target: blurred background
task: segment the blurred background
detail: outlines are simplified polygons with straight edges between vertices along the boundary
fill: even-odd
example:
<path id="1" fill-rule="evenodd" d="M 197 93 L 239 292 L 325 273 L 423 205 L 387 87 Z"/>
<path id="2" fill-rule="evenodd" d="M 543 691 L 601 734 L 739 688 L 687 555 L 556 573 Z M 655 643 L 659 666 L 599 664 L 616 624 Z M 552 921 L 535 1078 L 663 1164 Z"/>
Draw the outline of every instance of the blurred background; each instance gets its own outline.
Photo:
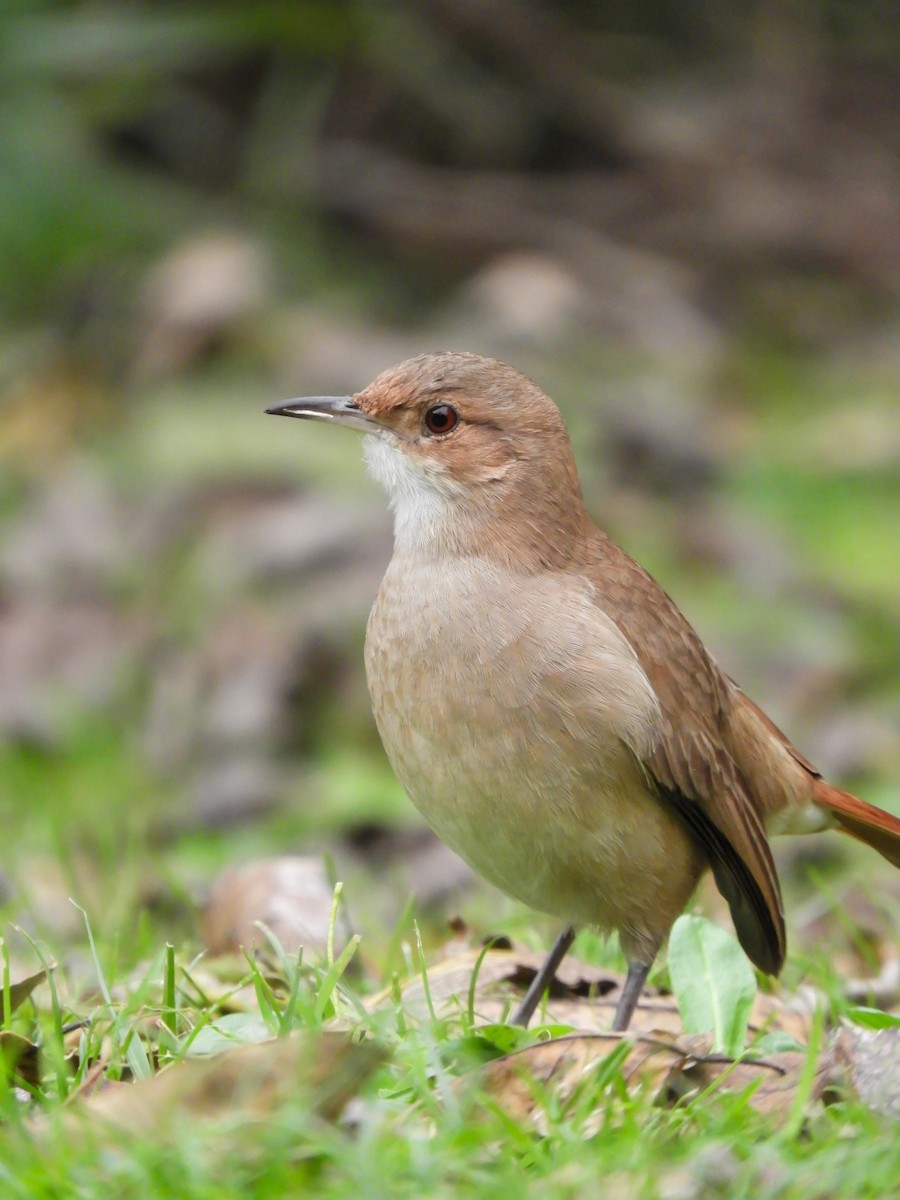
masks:
<path id="1" fill-rule="evenodd" d="M 199 910 L 218 870 L 276 853 L 329 854 L 370 947 L 388 936 L 410 894 L 420 914 L 463 912 L 477 930 L 531 930 L 534 920 L 479 886 L 424 831 L 386 766 L 370 716 L 361 655 L 366 616 L 391 549 L 386 505 L 363 474 L 358 441 L 345 433 L 263 418 L 262 408 L 295 394 L 352 392 L 401 358 L 433 348 L 469 349 L 507 359 L 535 378 L 565 411 L 594 517 L 666 586 L 728 670 L 833 779 L 898 812 L 900 769 L 900 22 L 889 0 L 641 4 L 472 0 L 43 3 L 6 0 L 0 22 L 0 802 L 3 819 L 2 913 L 61 952 L 84 936 L 73 895 L 128 959 L 157 936 L 197 938 Z M 899 911 L 896 876 L 871 854 L 836 839 L 780 844 L 797 949 L 822 942 L 822 920 L 844 903 L 854 920 L 825 922 L 830 936 L 859 947 L 854 921 L 879 940 Z"/>

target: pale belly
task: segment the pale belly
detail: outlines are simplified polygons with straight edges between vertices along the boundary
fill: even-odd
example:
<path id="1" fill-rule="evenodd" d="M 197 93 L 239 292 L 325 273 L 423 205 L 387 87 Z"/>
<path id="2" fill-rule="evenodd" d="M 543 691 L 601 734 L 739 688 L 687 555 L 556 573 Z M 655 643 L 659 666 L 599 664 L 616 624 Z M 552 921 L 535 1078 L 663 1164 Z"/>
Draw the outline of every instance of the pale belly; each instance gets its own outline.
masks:
<path id="1" fill-rule="evenodd" d="M 603 656 L 587 687 L 580 684 L 577 622 L 552 654 L 547 651 L 543 614 L 492 595 L 491 620 L 472 637 L 473 619 L 467 601 L 481 581 L 442 596 L 440 605 L 419 603 L 423 588 L 399 600 L 407 619 L 396 621 L 398 587 L 389 574 L 370 620 L 365 657 L 376 722 L 392 765 L 412 800 L 436 833 L 479 874 L 513 898 L 570 923 L 620 929 L 631 943 L 654 953 L 665 934 L 673 911 L 685 906 L 702 868 L 701 858 L 682 830 L 651 792 L 635 753 L 621 737 L 613 714 L 604 703 Z M 622 687 L 611 660 L 609 690 Z M 452 623 L 441 628 L 439 611 Z"/>

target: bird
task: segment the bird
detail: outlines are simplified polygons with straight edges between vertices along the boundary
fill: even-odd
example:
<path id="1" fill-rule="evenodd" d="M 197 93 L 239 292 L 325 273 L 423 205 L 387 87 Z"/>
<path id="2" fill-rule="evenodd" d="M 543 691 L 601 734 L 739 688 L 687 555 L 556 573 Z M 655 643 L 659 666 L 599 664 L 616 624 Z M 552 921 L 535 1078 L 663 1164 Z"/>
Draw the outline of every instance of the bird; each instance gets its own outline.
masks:
<path id="1" fill-rule="evenodd" d="M 628 967 L 611 1026 L 627 1031 L 650 968 L 707 868 L 728 904 L 737 936 L 748 958 L 765 974 L 778 975 L 787 953 L 783 902 L 769 841 L 770 834 L 837 829 L 866 843 L 900 868 L 900 819 L 825 781 L 817 769 L 720 667 L 672 599 L 652 577 L 593 522 L 585 506 L 570 439 L 559 408 L 535 383 L 509 364 L 464 351 L 421 354 L 385 371 L 353 396 L 298 397 L 266 409 L 272 415 L 327 421 L 361 431 L 368 470 L 387 491 L 394 527 L 393 553 L 367 622 L 365 664 L 375 721 L 391 766 L 411 800 L 441 839 L 480 875 L 504 893 L 564 923 L 561 932 L 510 1021 L 527 1025 L 581 926 L 617 933 Z"/>

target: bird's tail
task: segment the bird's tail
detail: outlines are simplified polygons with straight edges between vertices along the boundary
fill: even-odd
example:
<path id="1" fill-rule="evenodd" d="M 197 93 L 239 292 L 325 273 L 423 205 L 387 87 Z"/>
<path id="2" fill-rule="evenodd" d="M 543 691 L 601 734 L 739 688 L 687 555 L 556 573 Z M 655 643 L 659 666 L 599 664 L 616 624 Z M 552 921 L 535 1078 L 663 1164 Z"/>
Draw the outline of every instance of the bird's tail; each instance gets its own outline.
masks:
<path id="1" fill-rule="evenodd" d="M 877 851 L 896 867 L 900 868 L 900 818 L 862 800 L 850 793 L 828 784 L 823 780 L 816 780 L 813 797 L 815 804 L 829 812 L 839 830 L 865 843 Z"/>

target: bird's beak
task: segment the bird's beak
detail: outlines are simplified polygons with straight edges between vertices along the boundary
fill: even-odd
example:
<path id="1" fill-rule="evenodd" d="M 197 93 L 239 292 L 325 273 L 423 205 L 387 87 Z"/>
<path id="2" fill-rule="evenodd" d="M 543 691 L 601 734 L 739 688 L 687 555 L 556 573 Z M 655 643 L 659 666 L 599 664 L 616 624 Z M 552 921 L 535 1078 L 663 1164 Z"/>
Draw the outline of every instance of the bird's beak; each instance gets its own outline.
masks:
<path id="1" fill-rule="evenodd" d="M 267 414 L 307 419 L 328 421 L 367 433 L 383 431 L 383 427 L 373 418 L 361 411 L 350 396 L 316 396 L 291 399 L 266 409 Z"/>

